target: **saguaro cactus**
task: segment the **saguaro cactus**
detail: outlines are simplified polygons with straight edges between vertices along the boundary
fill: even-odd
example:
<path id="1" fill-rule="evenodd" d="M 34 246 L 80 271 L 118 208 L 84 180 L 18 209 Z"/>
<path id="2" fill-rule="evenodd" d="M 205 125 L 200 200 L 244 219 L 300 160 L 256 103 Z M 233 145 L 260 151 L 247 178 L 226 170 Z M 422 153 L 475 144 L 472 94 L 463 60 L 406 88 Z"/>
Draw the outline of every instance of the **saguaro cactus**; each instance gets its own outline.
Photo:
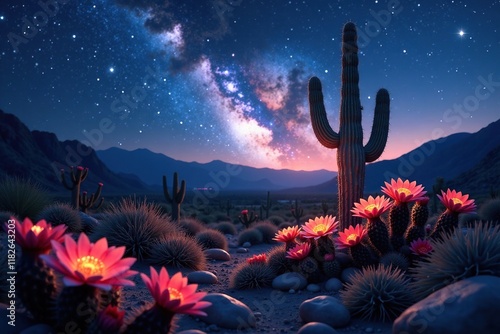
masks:
<path id="1" fill-rule="evenodd" d="M 171 204 L 172 208 L 172 221 L 179 221 L 180 215 L 180 206 L 184 199 L 186 190 L 186 184 L 184 180 L 182 180 L 180 189 L 178 183 L 178 175 L 176 171 L 174 174 L 172 196 L 170 196 L 167 185 L 166 176 L 164 175 L 162 180 L 163 182 L 163 189 L 165 198 L 167 202 Z"/>
<path id="2" fill-rule="evenodd" d="M 265 210 L 266 213 L 265 218 L 268 219 L 269 217 L 269 211 L 271 207 L 272 201 L 271 203 L 270 197 L 270 193 L 268 190 L 267 195 L 266 204 L 261 204 L 261 210 Z M 263 217 L 262 213 L 261 216 L 262 217 Z"/>
<path id="3" fill-rule="evenodd" d="M 363 197 L 365 170 L 365 163 L 374 161 L 379 158 L 385 147 L 388 135 L 390 98 L 387 90 L 381 88 L 377 93 L 372 133 L 367 144 L 363 146 L 363 132 L 361 123 L 362 115 L 362 108 L 359 96 L 358 52 L 356 27 L 353 23 L 346 23 L 343 29 L 342 56 L 342 84 L 341 93 L 340 124 L 339 131 L 335 132 L 329 124 L 324 106 L 321 82 L 317 77 L 312 77 L 309 82 L 309 97 L 311 121 L 315 135 L 321 144 L 328 148 L 337 149 L 338 181 L 338 195 L 339 201 L 338 216 L 341 230 L 351 225 L 361 224 L 361 218 L 353 217 L 350 211 L 354 203 Z"/>
<path id="4" fill-rule="evenodd" d="M 72 199 L 71 201 L 74 209 L 79 210 L 80 198 L 80 191 L 81 183 L 85 180 L 88 175 L 88 168 L 86 168 L 79 166 L 75 168 L 72 165 L 70 168 L 70 174 L 71 184 L 66 181 L 65 174 L 65 170 L 61 168 L 60 174 L 61 172 L 61 181 L 65 188 L 72 191 Z"/>

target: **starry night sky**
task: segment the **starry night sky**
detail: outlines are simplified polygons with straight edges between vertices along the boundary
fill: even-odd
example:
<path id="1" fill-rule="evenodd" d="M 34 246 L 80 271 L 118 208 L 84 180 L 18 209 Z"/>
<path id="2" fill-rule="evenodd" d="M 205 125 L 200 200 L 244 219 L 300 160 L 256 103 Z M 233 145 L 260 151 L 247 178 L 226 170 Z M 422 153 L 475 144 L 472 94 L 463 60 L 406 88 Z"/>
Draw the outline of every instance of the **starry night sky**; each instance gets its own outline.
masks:
<path id="1" fill-rule="evenodd" d="M 19 117 L 29 128 L 54 132 L 61 140 L 70 139 L 86 140 L 96 150 L 117 146 L 125 149 L 146 148 L 180 160 L 206 162 L 216 159 L 258 167 L 337 170 L 335 151 L 322 147 L 314 136 L 310 123 L 306 81 L 314 74 L 322 80 L 328 116 L 333 129 L 338 131 L 340 96 L 340 47 L 342 26 L 352 20 L 358 27 L 360 86 L 365 143 L 371 132 L 375 94 L 379 88 L 387 88 L 391 96 L 391 121 L 388 143 L 381 159 L 395 158 L 429 140 L 457 132 L 475 132 L 500 117 L 500 24 L 498 20 L 500 1 L 373 1 L 193 0 L 179 1 L 156 0 L 60 0 L 56 9 L 53 0 L 41 0 L 52 4 L 44 8 L 35 1 L 2 0 L 0 7 L 0 108 Z"/>

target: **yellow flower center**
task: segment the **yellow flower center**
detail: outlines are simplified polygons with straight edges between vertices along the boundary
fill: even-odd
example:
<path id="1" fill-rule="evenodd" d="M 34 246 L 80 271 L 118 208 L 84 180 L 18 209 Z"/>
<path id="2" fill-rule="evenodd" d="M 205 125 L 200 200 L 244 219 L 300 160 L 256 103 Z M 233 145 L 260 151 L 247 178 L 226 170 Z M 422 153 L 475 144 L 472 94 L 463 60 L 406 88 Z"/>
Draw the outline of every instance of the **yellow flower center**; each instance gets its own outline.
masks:
<path id="1" fill-rule="evenodd" d="M 103 274 L 104 267 L 104 263 L 99 259 L 94 257 L 95 256 L 83 256 L 85 257 L 78 258 L 77 261 L 76 266 L 76 270 L 80 272 L 86 276 L 87 277 L 99 275 Z"/>
<path id="2" fill-rule="evenodd" d="M 169 294 L 170 298 L 170 300 L 180 300 L 182 305 L 183 299 L 183 294 L 179 291 L 176 289 L 172 287 L 168 287 Z"/>
<path id="3" fill-rule="evenodd" d="M 405 188 L 399 188 L 397 189 L 398 193 L 403 193 L 407 196 L 412 194 L 412 193 L 409 189 Z"/>
<path id="4" fill-rule="evenodd" d="M 303 253 L 303 249 L 300 249 L 295 252 L 299 255 L 301 255 Z"/>
<path id="5" fill-rule="evenodd" d="M 463 201 L 458 198 L 454 197 L 453 196 L 452 200 L 454 204 L 463 204 Z"/>
<path id="6" fill-rule="evenodd" d="M 366 210 L 372 212 L 370 211 L 374 211 L 372 210 L 379 207 L 375 204 L 370 204 L 366 206 L 365 209 Z"/>
<path id="7" fill-rule="evenodd" d="M 427 253 L 428 249 L 425 245 L 423 245 L 417 248 L 417 253 L 423 254 Z"/>
<path id="8" fill-rule="evenodd" d="M 350 244 L 352 244 L 356 242 L 358 238 L 358 235 L 354 233 L 347 236 L 346 241 Z"/>
<path id="9" fill-rule="evenodd" d="M 36 225 L 31 227 L 31 232 L 32 230 L 37 237 L 44 229 L 43 227 Z"/>
<path id="10" fill-rule="evenodd" d="M 318 234 L 322 234 L 326 232 L 327 230 L 327 228 L 325 224 L 319 224 L 315 226 L 314 227 L 313 229 L 314 233 Z"/>

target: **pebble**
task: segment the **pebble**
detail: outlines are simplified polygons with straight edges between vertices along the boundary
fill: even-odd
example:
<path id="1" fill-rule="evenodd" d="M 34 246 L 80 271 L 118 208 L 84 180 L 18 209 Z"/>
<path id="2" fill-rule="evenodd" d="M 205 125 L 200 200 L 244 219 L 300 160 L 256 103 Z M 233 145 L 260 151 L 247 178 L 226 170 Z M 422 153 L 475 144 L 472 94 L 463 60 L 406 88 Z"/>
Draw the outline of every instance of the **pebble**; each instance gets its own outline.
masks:
<path id="1" fill-rule="evenodd" d="M 204 251 L 205 256 L 209 259 L 217 260 L 222 261 L 229 261 L 231 258 L 230 254 L 226 251 L 222 249 L 216 248 L 211 248 L 213 249 L 208 249 Z"/>
<path id="2" fill-rule="evenodd" d="M 374 331 L 374 329 L 370 327 L 367 327 L 365 330 L 366 333 L 373 333 Z"/>
<path id="3" fill-rule="evenodd" d="M 244 242 L 242 245 L 243 248 L 249 248 L 253 245 L 249 242 Z"/>
<path id="4" fill-rule="evenodd" d="M 346 307 L 336 298 L 324 295 L 303 301 L 299 308 L 299 314 L 301 319 L 305 322 L 320 322 L 328 325 L 334 328 L 344 327 L 348 325 L 350 321 L 350 314 Z"/>
<path id="5" fill-rule="evenodd" d="M 322 289 L 321 288 L 319 285 L 315 284 L 309 284 L 306 289 L 311 292 L 318 292 Z"/>
<path id="6" fill-rule="evenodd" d="M 305 325 L 301 327 L 297 333 L 298 334 L 336 334 L 338 333 L 335 329 L 328 325 L 323 323 L 317 322 L 310 322 Z"/>
<path id="7" fill-rule="evenodd" d="M 241 247 L 237 249 L 236 252 L 239 253 L 247 253 L 249 250 L 246 248 Z"/>
<path id="8" fill-rule="evenodd" d="M 200 319 L 209 324 L 217 325 L 218 327 L 230 329 L 241 329 L 255 327 L 256 323 L 256 319 L 254 314 L 246 304 L 228 295 L 219 293 L 208 293 L 203 299 L 203 301 L 209 301 L 212 305 L 202 310 L 208 315 L 206 316 L 199 316 Z"/>
<path id="9" fill-rule="evenodd" d="M 361 270 L 357 268 L 353 267 L 349 267 L 345 269 L 344 269 L 341 274 L 341 280 L 346 283 L 350 283 L 351 281 L 351 276 L 358 272 L 361 272 Z"/>
<path id="10" fill-rule="evenodd" d="M 303 289 L 307 286 L 307 282 L 306 278 L 302 275 L 298 273 L 294 272 L 288 272 L 290 273 L 285 273 L 274 278 L 272 284 L 272 288 L 283 291 L 288 291 L 291 289 L 295 290 L 299 290 Z"/>
<path id="11" fill-rule="evenodd" d="M 337 278 L 331 278 L 330 280 L 329 278 L 325 284 L 325 289 L 328 291 L 339 291 L 343 286 L 342 282 Z"/>
<path id="12" fill-rule="evenodd" d="M 218 279 L 216 275 L 214 273 L 207 271 L 193 271 L 195 272 L 191 272 L 187 275 L 188 281 L 188 283 L 193 284 L 191 283 L 202 284 L 214 284 L 218 283 Z"/>

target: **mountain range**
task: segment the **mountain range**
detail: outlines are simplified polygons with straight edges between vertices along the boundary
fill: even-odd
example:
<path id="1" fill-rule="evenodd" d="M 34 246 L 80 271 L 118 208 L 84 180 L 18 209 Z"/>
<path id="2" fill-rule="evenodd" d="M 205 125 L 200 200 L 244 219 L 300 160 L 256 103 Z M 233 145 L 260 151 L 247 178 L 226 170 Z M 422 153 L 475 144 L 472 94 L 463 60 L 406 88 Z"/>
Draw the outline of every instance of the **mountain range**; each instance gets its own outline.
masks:
<path id="1" fill-rule="evenodd" d="M 189 162 L 180 161 L 145 149 L 138 149 L 131 151 L 115 148 L 97 151 L 75 140 L 60 141 L 55 134 L 42 131 L 30 131 L 16 116 L 0 111 L 0 177 L 5 175 L 27 177 L 37 181 L 49 191 L 61 193 L 67 191 L 60 183 L 60 168 L 68 170 L 70 166 L 81 165 L 89 168 L 89 176 L 82 190 L 93 192 L 98 182 L 105 183 L 104 192 L 123 195 L 134 193 L 142 194 L 161 191 L 162 174 L 167 176 L 167 182 L 171 185 L 173 172 L 178 172 L 180 179 L 186 180 L 188 189 L 201 188 L 232 191 L 236 190 L 328 194 L 337 193 L 336 173 L 327 170 L 309 171 L 278 170 L 267 168 L 256 168 L 226 163 L 218 160 L 207 163 Z M 419 147 L 395 159 L 374 162 L 366 166 L 365 193 L 379 193 L 384 181 L 399 177 L 416 181 L 430 190 L 437 177 L 444 177 L 447 186 L 453 186 L 465 192 L 487 192 L 492 188 L 500 191 L 500 119 L 474 133 L 459 133 L 426 142 Z"/>

